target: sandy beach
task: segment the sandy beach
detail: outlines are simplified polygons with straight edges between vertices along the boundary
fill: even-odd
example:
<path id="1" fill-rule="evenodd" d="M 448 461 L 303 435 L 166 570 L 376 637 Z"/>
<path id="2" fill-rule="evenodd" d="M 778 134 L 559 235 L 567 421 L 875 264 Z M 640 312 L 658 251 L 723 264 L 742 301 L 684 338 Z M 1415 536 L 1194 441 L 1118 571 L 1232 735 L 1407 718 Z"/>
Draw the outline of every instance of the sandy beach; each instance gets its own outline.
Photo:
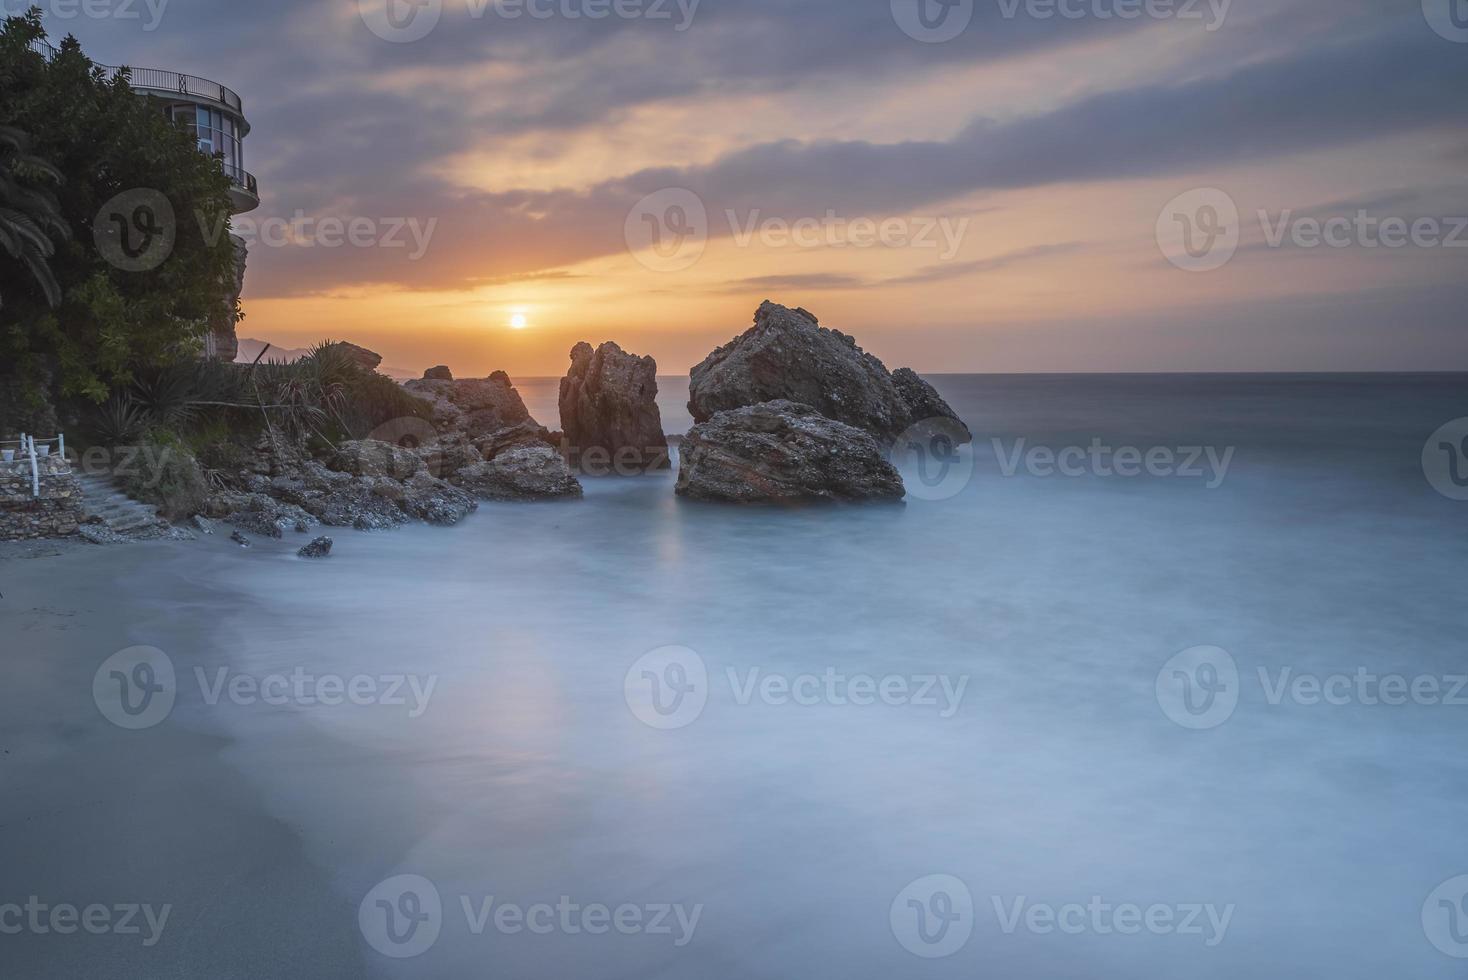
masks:
<path id="1" fill-rule="evenodd" d="M 194 560 L 204 542 L 118 546 L 9 546 L 0 565 L 0 673 L 0 865 L 6 885 L 1 902 L 41 904 L 19 933 L 3 937 L 6 976 L 66 976 L 239 978 L 269 976 L 359 977 L 363 974 L 352 906 L 331 894 L 325 874 L 305 857 L 294 829 L 267 814 L 258 795 L 226 761 L 230 738 L 198 727 L 167 723 L 143 731 L 125 731 L 104 719 L 92 697 L 93 674 L 110 654 L 137 642 L 179 651 L 204 650 L 211 618 L 222 599 L 199 582 L 173 572 Z M 106 906 L 108 932 L 90 935 L 85 918 L 68 920 L 66 907 Z M 165 616 L 152 604 L 166 594 L 172 601 Z M 102 929 L 103 913 L 93 910 L 92 926 Z"/>

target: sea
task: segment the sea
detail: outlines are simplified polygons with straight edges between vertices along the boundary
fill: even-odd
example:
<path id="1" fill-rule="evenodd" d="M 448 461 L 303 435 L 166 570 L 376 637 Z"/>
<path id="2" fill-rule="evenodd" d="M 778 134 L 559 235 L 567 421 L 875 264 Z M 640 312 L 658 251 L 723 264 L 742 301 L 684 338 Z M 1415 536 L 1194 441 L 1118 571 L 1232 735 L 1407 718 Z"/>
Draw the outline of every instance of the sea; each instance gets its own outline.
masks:
<path id="1" fill-rule="evenodd" d="M 974 433 L 970 446 L 898 447 L 910 494 L 905 504 L 733 507 L 677 499 L 673 473 L 587 479 L 585 499 L 539 504 L 487 503 L 458 527 L 338 534 L 331 559 L 314 564 L 270 543 L 243 552 L 222 541 L 168 558 L 160 573 L 208 583 L 214 604 L 182 611 L 157 589 L 138 598 L 158 625 L 189 615 L 213 617 L 211 646 L 174 653 L 178 672 L 274 677 L 359 679 L 362 704 L 293 697 L 272 705 L 181 690 L 170 722 L 227 737 L 223 760 L 292 829 L 355 923 L 364 976 L 392 978 L 1002 978 L 1006 980 L 1462 977 L 1468 965 L 1468 602 L 1468 375 L 936 375 L 930 379 Z M 659 404 L 668 433 L 688 428 L 687 378 L 660 378 Z M 535 418 L 557 426 L 555 379 L 516 382 Z"/>

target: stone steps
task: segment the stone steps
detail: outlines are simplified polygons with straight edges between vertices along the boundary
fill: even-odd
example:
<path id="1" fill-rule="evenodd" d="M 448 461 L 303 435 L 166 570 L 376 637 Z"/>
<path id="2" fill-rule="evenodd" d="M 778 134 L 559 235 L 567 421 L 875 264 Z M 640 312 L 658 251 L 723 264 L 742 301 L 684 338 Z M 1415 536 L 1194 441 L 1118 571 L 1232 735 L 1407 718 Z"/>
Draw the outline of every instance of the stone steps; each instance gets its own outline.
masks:
<path id="1" fill-rule="evenodd" d="M 82 488 L 82 507 L 87 516 L 97 518 L 110 530 L 119 534 L 124 534 L 167 527 L 167 523 L 160 518 L 156 507 L 133 499 L 117 488 L 107 476 L 96 474 L 79 474 L 77 478 Z"/>

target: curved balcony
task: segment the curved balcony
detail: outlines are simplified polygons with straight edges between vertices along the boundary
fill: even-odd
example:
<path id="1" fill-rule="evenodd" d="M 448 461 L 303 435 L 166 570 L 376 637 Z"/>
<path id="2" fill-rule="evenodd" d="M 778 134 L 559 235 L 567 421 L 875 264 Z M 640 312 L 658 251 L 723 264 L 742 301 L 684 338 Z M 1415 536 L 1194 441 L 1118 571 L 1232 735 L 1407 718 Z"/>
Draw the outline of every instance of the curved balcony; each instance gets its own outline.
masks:
<path id="1" fill-rule="evenodd" d="M 234 213 L 238 214 L 254 210 L 260 203 L 256 176 L 221 160 L 223 170 L 231 182 L 230 194 Z"/>
<path id="2" fill-rule="evenodd" d="M 228 112 L 236 121 L 237 130 L 234 134 L 235 159 L 241 158 L 239 143 L 250 131 L 249 121 L 243 115 L 242 100 L 236 92 L 220 83 L 197 76 L 159 69 L 104 65 L 94 62 L 106 78 L 114 78 L 126 71 L 130 86 L 140 94 L 157 97 L 172 105 L 184 104 L 203 105 Z M 234 213 L 244 213 L 259 206 L 258 183 L 253 175 L 215 153 L 231 183 L 230 194 Z M 55 58 L 59 50 L 45 41 L 31 42 L 30 48 L 48 59 Z"/>

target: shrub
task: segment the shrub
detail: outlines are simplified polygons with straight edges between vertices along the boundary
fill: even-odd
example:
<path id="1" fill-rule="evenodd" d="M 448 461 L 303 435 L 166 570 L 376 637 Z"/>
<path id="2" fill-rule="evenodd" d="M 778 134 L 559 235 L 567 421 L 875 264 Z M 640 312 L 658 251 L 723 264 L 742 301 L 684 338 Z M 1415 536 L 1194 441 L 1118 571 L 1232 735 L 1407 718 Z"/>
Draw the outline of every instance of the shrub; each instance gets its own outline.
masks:
<path id="1" fill-rule="evenodd" d="M 151 431 L 144 439 L 134 459 L 121 467 L 115 475 L 118 483 L 129 496 L 158 506 L 162 515 L 171 520 L 180 520 L 204 511 L 209 488 L 197 459 L 177 436 L 168 431 Z"/>

